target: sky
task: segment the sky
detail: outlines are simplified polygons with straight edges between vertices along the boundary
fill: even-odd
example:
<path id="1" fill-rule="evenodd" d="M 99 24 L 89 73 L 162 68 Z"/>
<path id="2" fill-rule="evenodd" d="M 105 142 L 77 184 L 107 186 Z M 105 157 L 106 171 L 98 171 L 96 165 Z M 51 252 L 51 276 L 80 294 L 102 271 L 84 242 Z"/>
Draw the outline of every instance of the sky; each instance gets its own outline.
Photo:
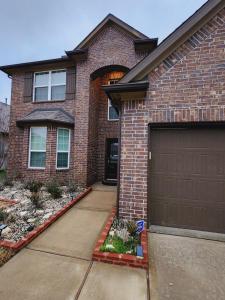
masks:
<path id="1" fill-rule="evenodd" d="M 0 65 L 5 65 L 61 57 L 65 50 L 71 50 L 82 41 L 99 22 L 109 13 L 113 14 L 146 35 L 152 38 L 158 37 L 160 42 L 165 38 L 200 7 L 207 1 L 205 0 L 115 0 L 111 1 L 95 0 L 0 0 Z M 5 74 L 0 71 L 0 101 L 4 101 L 6 97 L 10 103 L 11 85 L 11 81 Z"/>

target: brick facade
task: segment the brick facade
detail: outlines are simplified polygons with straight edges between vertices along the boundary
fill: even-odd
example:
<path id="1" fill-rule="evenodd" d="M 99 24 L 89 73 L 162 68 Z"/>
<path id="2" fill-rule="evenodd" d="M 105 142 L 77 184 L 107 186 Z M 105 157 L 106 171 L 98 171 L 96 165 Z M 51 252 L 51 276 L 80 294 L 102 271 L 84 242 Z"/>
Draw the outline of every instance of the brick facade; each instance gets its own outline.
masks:
<path id="1" fill-rule="evenodd" d="M 100 68 L 114 65 L 118 65 L 123 67 L 132 68 L 138 61 L 144 57 L 147 53 L 136 52 L 134 48 L 134 38 L 128 33 L 115 24 L 110 23 L 105 26 L 91 42 L 88 46 L 88 57 L 76 64 L 76 90 L 75 99 L 62 101 L 42 102 L 24 102 L 24 72 L 20 71 L 15 72 L 12 77 L 12 91 L 11 108 L 10 131 L 8 167 L 8 173 L 9 177 L 19 177 L 25 180 L 33 178 L 43 180 L 55 178 L 63 182 L 71 180 L 84 185 L 90 184 L 98 180 L 102 180 L 104 176 L 105 142 L 105 137 L 117 137 L 118 126 L 117 122 L 107 122 L 107 104 L 108 100 L 105 94 L 100 90 L 102 84 L 107 84 L 107 80 L 113 75 L 109 69 L 107 73 L 96 79 L 94 83 L 91 79 L 91 74 Z M 48 125 L 46 157 L 46 168 L 43 170 L 28 169 L 29 131 L 29 127 L 20 128 L 16 125 L 16 121 L 22 118 L 32 111 L 38 108 L 60 108 L 71 114 L 75 119 L 75 125 L 72 131 L 71 145 L 70 166 L 69 170 L 56 170 L 56 141 L 57 125 Z M 39 71 L 55 69 L 60 68 L 53 64 L 49 67 L 38 68 Z M 40 126 L 45 126 L 45 124 L 40 124 Z"/>
<path id="2" fill-rule="evenodd" d="M 192 122 L 211 121 L 225 121 L 225 47 L 225 9 L 223 9 L 215 17 L 177 49 L 165 60 L 148 75 L 150 86 L 146 99 L 134 99 L 123 102 L 122 111 L 121 159 L 120 182 L 120 189 L 119 210 L 120 216 L 128 218 L 142 218 L 147 219 L 148 197 L 147 193 L 148 169 L 148 125 L 152 123 Z M 151 196 L 149 204 L 151 210 Z M 149 180 L 151 180 L 151 174 L 149 174 Z M 149 143 L 151 148 L 151 139 Z"/>

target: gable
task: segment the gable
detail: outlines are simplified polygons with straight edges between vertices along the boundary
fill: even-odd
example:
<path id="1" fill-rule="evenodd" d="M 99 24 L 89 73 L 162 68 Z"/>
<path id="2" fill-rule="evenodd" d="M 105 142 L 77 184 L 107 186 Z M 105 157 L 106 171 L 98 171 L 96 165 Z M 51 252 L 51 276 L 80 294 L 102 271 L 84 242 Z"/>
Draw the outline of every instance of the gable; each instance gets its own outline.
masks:
<path id="1" fill-rule="evenodd" d="M 214 29 L 214 24 L 211 23 L 212 28 L 208 28 L 208 31 L 204 32 L 200 30 L 204 25 L 209 24 L 216 14 L 217 18 L 216 22 L 220 25 L 224 26 L 223 18 L 220 20 L 224 10 L 225 4 L 224 0 L 209 0 L 197 11 L 170 35 L 151 53 L 142 61 L 139 63 L 127 74 L 124 77 L 119 83 L 124 84 L 134 81 L 142 80 L 144 78 L 153 70 L 161 65 L 163 61 L 168 68 L 181 59 L 182 57 L 171 58 L 171 54 L 175 52 L 179 47 L 180 49 L 184 44 L 186 48 L 187 53 L 193 45 L 197 44 L 206 38 Z M 187 41 L 189 41 L 189 45 L 187 45 Z"/>
<path id="2" fill-rule="evenodd" d="M 129 25 L 118 18 L 111 14 L 109 14 L 104 18 L 102 22 L 97 25 L 90 33 L 74 50 L 87 48 L 89 44 L 107 25 L 115 25 L 117 26 L 123 31 L 134 39 L 148 39 L 148 37 L 134 28 Z"/>

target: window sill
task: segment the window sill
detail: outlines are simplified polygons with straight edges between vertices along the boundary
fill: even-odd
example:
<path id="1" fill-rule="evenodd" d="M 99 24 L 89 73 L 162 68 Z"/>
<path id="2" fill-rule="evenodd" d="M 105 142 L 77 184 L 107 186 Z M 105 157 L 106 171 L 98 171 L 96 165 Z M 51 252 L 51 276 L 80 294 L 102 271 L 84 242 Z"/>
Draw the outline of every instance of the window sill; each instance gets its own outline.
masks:
<path id="1" fill-rule="evenodd" d="M 37 167 L 28 167 L 28 170 L 36 170 L 41 171 L 42 169 L 42 171 L 46 169 L 47 168 L 43 168 L 39 167 L 41 168 Z"/>
<path id="2" fill-rule="evenodd" d="M 67 100 L 63 99 L 65 100 L 53 100 L 39 101 L 32 101 L 33 104 L 37 104 L 48 103 L 53 103 L 64 102 Z"/>
<path id="3" fill-rule="evenodd" d="M 57 173 L 58 172 L 65 171 L 69 171 L 71 169 L 69 168 L 56 168 Z"/>
<path id="4" fill-rule="evenodd" d="M 111 119 L 113 120 L 108 119 L 109 122 L 118 122 L 120 120 L 118 119 Z"/>

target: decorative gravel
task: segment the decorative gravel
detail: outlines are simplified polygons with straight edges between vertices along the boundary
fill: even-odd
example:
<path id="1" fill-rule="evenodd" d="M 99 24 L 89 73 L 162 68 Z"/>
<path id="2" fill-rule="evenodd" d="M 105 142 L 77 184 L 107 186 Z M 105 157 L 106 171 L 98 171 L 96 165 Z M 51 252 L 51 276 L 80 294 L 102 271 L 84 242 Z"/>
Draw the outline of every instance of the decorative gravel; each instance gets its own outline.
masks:
<path id="1" fill-rule="evenodd" d="M 40 191 L 41 204 L 41 208 L 38 208 L 30 201 L 31 193 L 29 190 L 25 189 L 23 184 L 19 182 L 14 182 L 12 187 L 6 186 L 0 193 L 0 199 L 3 198 L 9 199 L 17 201 L 15 205 L 3 207 L 2 210 L 8 214 L 7 218 L 4 222 L 8 227 L 2 231 L 1 239 L 13 242 L 17 242 L 19 240 L 36 227 L 40 225 L 53 215 L 63 207 L 69 202 L 83 191 L 83 188 L 78 188 L 77 191 L 71 194 L 66 186 L 61 186 L 62 192 L 62 197 L 57 199 L 53 199 L 51 195 L 47 192 L 45 187 L 42 187 Z"/>

